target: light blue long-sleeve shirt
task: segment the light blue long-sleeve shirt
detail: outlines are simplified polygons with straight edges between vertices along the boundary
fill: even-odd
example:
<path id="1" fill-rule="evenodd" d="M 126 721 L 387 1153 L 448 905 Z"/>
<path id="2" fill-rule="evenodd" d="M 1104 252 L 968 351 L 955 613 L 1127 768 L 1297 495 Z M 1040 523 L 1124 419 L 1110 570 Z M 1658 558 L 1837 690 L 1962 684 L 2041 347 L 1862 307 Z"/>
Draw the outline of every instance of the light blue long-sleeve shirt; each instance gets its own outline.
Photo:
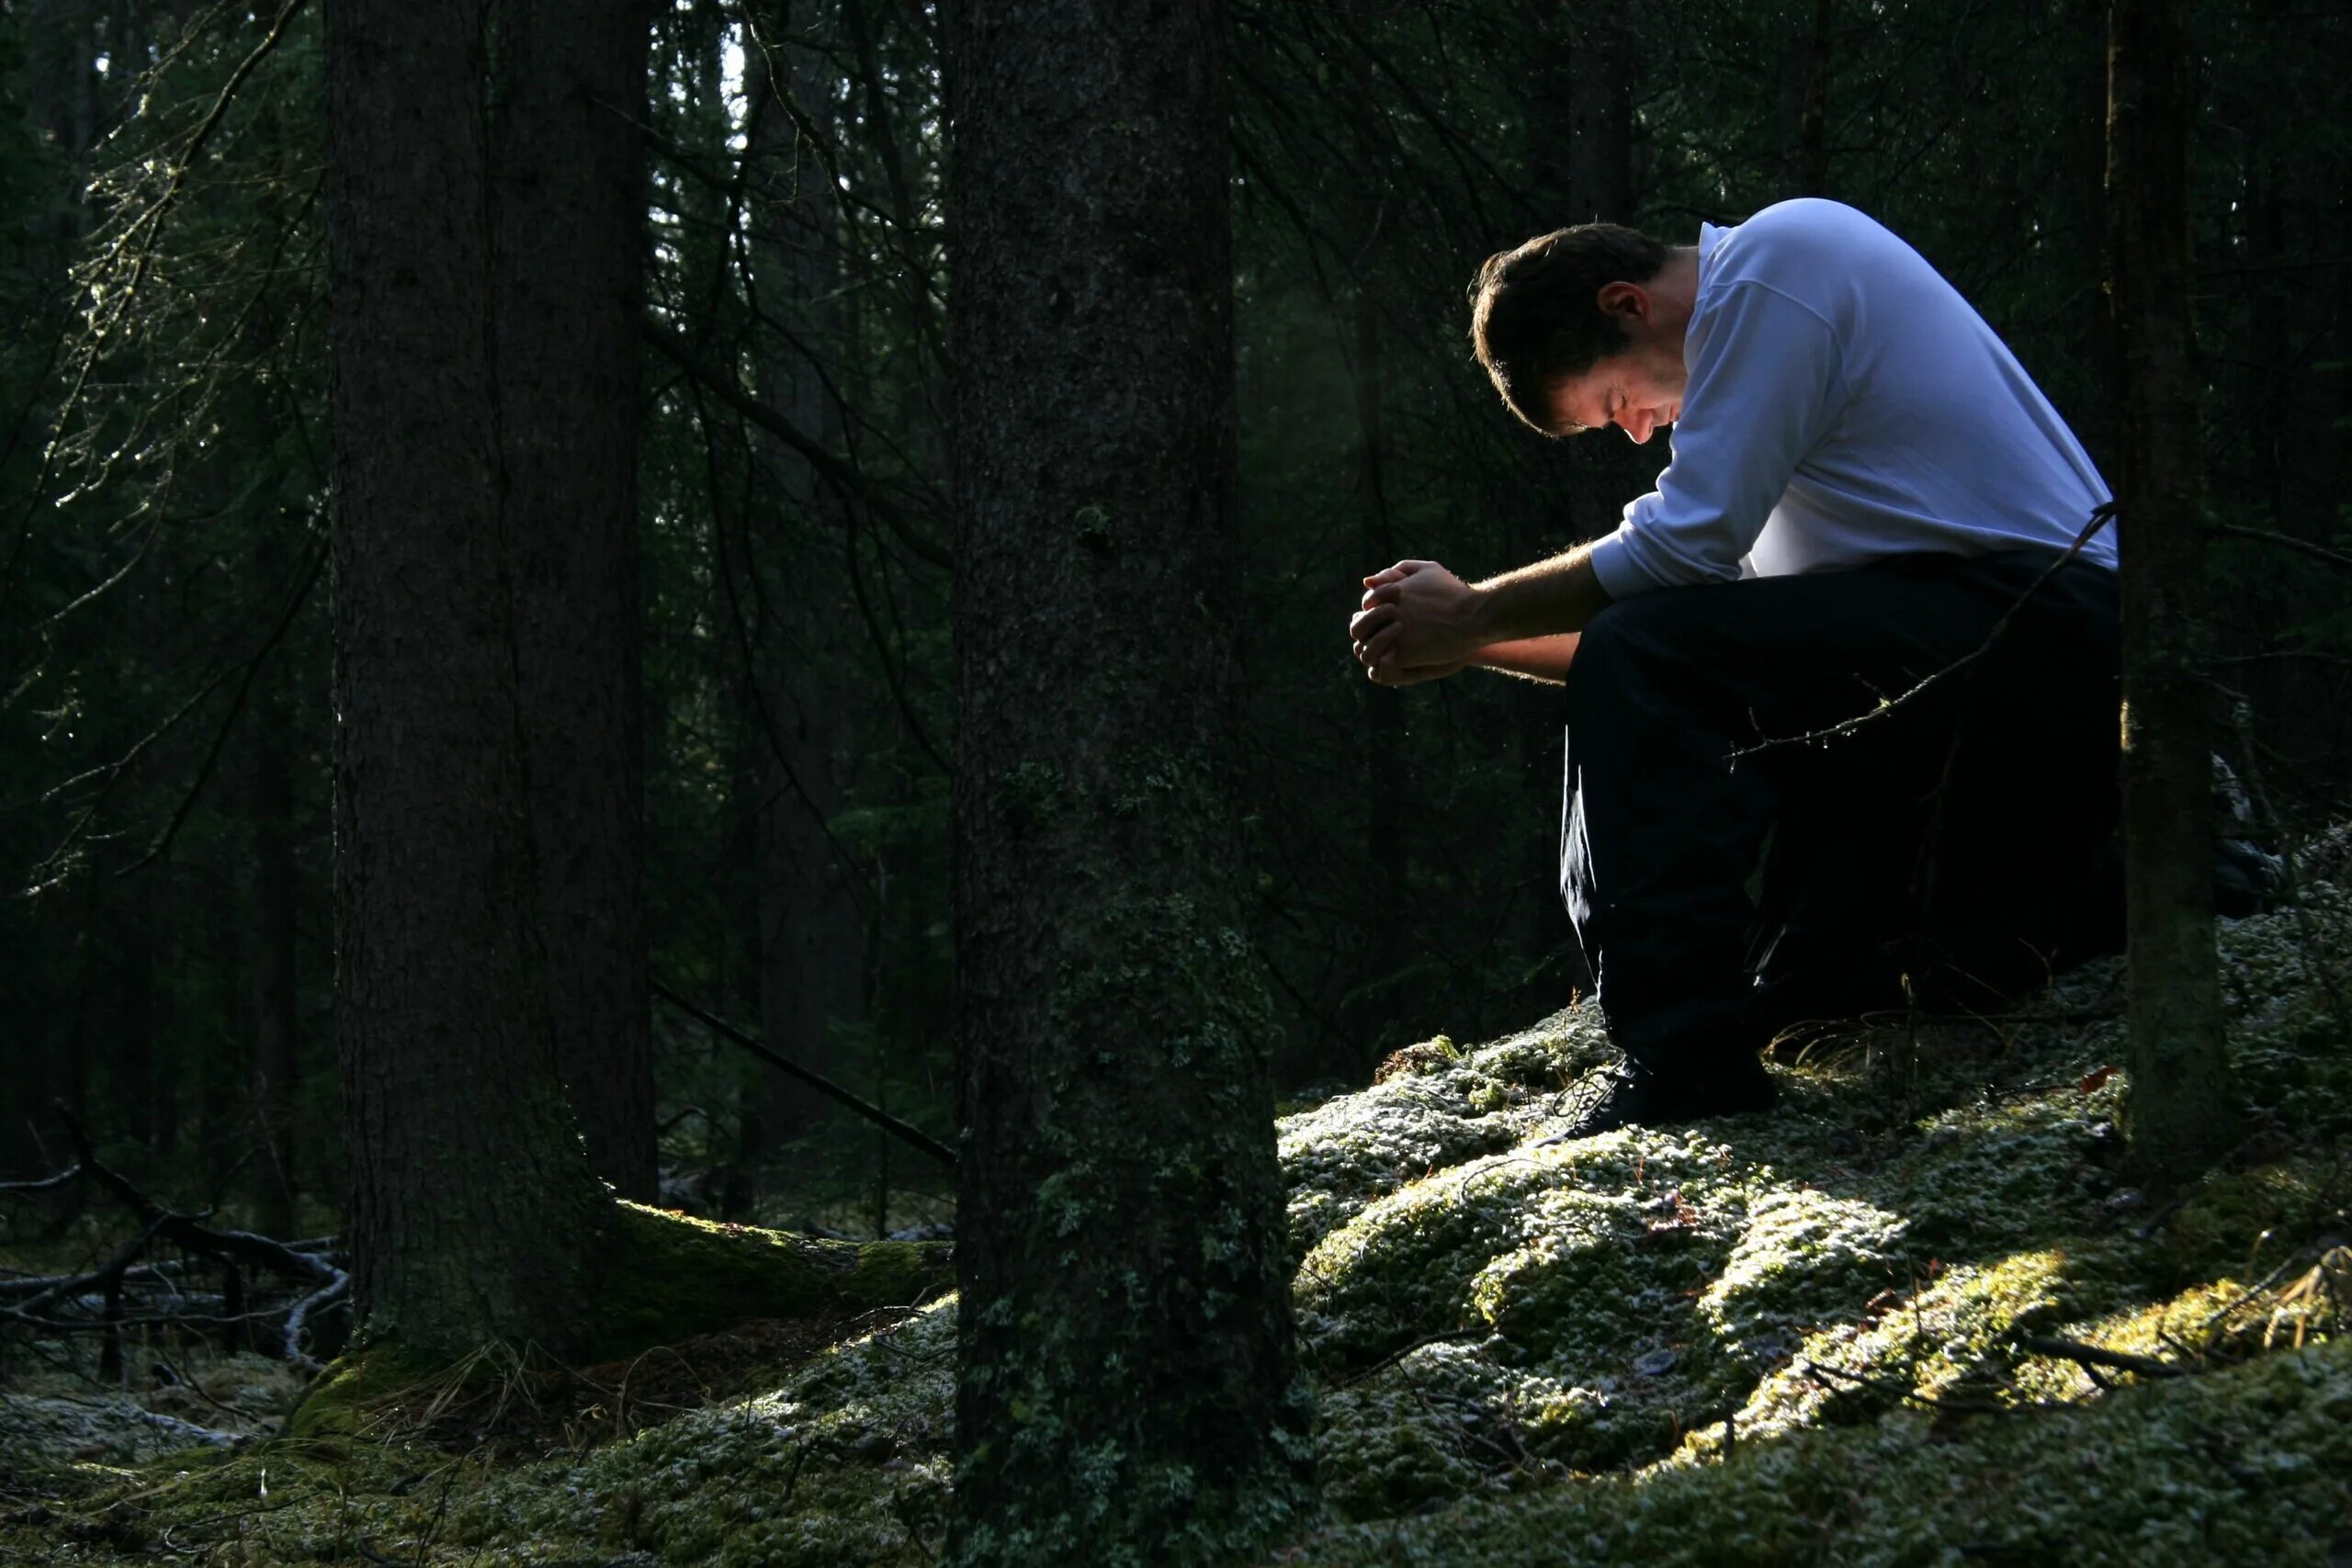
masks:
<path id="1" fill-rule="evenodd" d="M 1864 214 L 1833 201 L 1807 198 L 1781 203 L 1730 229 L 1702 225 L 1696 299 L 1683 345 L 1688 379 L 1668 466 L 1591 552 L 1595 576 L 1614 599 L 1658 587 L 1848 568 L 1917 551 L 1971 555 L 2030 545 L 2069 547 L 2110 491 L 2070 429 L 1992 329 L 1912 247 Z M 2085 546 L 2083 558 L 2114 567 L 2112 529 Z"/>

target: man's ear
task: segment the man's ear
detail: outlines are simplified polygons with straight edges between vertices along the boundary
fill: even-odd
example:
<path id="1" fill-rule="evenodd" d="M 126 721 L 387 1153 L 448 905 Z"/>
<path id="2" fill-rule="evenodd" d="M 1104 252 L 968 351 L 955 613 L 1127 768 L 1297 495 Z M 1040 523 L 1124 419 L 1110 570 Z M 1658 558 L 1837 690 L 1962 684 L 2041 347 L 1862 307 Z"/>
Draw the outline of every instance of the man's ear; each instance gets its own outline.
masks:
<path id="1" fill-rule="evenodd" d="M 1597 302 L 1602 313 L 1639 321 L 1646 320 L 1650 310 L 1651 301 L 1647 290 L 1639 285 L 1622 280 L 1604 284 L 1596 294 Z"/>

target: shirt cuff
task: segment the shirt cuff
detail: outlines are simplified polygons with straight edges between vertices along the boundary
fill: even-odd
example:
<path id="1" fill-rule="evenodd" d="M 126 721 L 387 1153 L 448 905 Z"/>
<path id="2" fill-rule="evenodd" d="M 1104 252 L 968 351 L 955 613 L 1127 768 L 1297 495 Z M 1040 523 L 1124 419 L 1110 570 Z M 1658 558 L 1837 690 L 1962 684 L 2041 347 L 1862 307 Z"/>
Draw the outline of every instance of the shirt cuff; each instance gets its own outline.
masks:
<path id="1" fill-rule="evenodd" d="M 1591 545 L 1588 559 L 1596 579 L 1613 602 L 1663 586 L 1634 561 L 1624 536 L 1626 525 Z"/>

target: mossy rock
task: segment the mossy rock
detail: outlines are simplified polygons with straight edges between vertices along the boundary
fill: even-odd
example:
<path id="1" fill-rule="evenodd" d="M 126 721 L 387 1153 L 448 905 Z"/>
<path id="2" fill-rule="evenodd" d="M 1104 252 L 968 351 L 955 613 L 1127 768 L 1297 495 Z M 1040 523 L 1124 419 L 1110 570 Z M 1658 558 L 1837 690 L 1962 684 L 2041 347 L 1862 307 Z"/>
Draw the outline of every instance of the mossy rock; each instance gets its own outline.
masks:
<path id="1" fill-rule="evenodd" d="M 1588 1006 L 1565 1010 L 1523 1032 L 1473 1049 L 1463 1049 L 1442 1035 L 1392 1055 L 1374 1085 L 1280 1119 L 1277 1145 L 1288 1187 L 1291 1243 L 1299 1257 L 1375 1201 L 1431 1172 L 1521 1145 L 1555 1113 L 1560 1093 L 1609 1052 L 1597 1012 Z"/>
<path id="2" fill-rule="evenodd" d="M 1898 1412 L 1872 1424 L 1742 1444 L 1732 1458 L 1685 1461 L 1640 1477 L 1574 1483 L 1502 1497 L 1476 1495 L 1432 1514 L 1333 1529 L 1283 1555 L 1292 1567 L 1553 1568 L 1559 1563 L 1647 1563 L 1712 1568 L 1791 1568 L 1825 1563 L 1875 1567 L 1969 1561 L 2083 1564 L 2326 1562 L 2352 1511 L 2352 1343 L 2339 1342 L 2177 1382 L 2124 1390 L 2093 1403 L 1976 1416 L 1953 1428 L 1928 1412 Z"/>
<path id="3" fill-rule="evenodd" d="M 757 1227 L 718 1223 L 628 1202 L 617 1203 L 620 1258 L 598 1301 L 599 1342 L 594 1359 L 617 1357 L 750 1319 L 913 1306 L 953 1287 L 952 1243 L 844 1242 Z"/>
<path id="4" fill-rule="evenodd" d="M 1545 1145 L 1566 1088 L 1600 1051 L 1600 1019 L 1588 1004 L 1486 1047 L 1430 1041 L 1381 1082 L 1283 1119 L 1303 1356 L 1319 1384 L 1318 1439 L 1331 1524 L 1287 1545 L 1282 1562 L 1316 1564 L 1796 1563 L 2323 1562 L 2352 1513 L 2352 1076 L 2344 1032 L 2301 920 L 2346 952 L 2342 899 L 2317 888 L 2310 910 L 2225 925 L 2234 1048 L 2265 1130 L 2241 1164 L 2177 1196 L 2133 1194 L 2118 1175 L 2120 1024 L 2109 1019 L 1971 1030 L 1922 1054 L 1896 1093 L 1861 1066 L 1778 1068 L 1783 1107 L 1773 1114 Z M 405 1405 L 418 1370 L 363 1357 L 339 1366 L 282 1443 L 260 1451 L 110 1474 L 74 1517 L 130 1519 L 117 1539 L 0 1525 L 0 1549 L 40 1561 L 121 1562 L 167 1527 L 176 1545 L 218 1545 L 207 1529 L 241 1529 L 245 1560 L 797 1564 L 930 1562 L 939 1548 L 950 1484 L 955 1308 L 943 1301 L 726 1402 L 521 1465 L 390 1434 L 371 1413 Z M 810 1242 L 624 1209 L 622 1225 L 646 1266 L 614 1284 L 616 1343 L 750 1311 L 843 1314 L 916 1300 L 945 1279 L 946 1249 Z M 2069 978 L 2049 1011 L 2076 1015 L 2112 1005 L 2110 964 Z M 2052 1339 L 2165 1362 L 2177 1376 L 2086 1367 Z"/>

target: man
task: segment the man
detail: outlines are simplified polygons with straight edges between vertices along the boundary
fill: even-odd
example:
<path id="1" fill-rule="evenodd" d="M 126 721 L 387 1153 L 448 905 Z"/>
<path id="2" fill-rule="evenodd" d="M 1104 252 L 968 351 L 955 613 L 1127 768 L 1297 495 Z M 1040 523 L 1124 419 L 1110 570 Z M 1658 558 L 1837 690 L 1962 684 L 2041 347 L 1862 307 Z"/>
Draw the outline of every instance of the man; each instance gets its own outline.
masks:
<path id="1" fill-rule="evenodd" d="M 1588 1081 L 1571 1133 L 1770 1106 L 1758 1049 L 1786 1022 L 1875 1006 L 1930 979 L 1987 997 L 2102 939 L 2112 901 L 2097 866 L 2114 823 L 2117 665 L 2113 538 L 2096 524 L 2109 492 L 2072 433 L 1996 334 L 1915 250 L 1865 215 L 1829 200 L 1787 201 L 1679 248 L 1611 224 L 1564 229 L 1488 259 L 1471 288 L 1476 354 L 1511 412 L 1546 435 L 1617 426 L 1637 444 L 1673 425 L 1671 462 L 1609 536 L 1474 586 L 1432 561 L 1402 561 L 1369 578 L 1350 636 L 1372 680 L 1402 687 L 1476 665 L 1566 683 L 1567 726 L 1561 886 L 1623 1061 Z"/>

